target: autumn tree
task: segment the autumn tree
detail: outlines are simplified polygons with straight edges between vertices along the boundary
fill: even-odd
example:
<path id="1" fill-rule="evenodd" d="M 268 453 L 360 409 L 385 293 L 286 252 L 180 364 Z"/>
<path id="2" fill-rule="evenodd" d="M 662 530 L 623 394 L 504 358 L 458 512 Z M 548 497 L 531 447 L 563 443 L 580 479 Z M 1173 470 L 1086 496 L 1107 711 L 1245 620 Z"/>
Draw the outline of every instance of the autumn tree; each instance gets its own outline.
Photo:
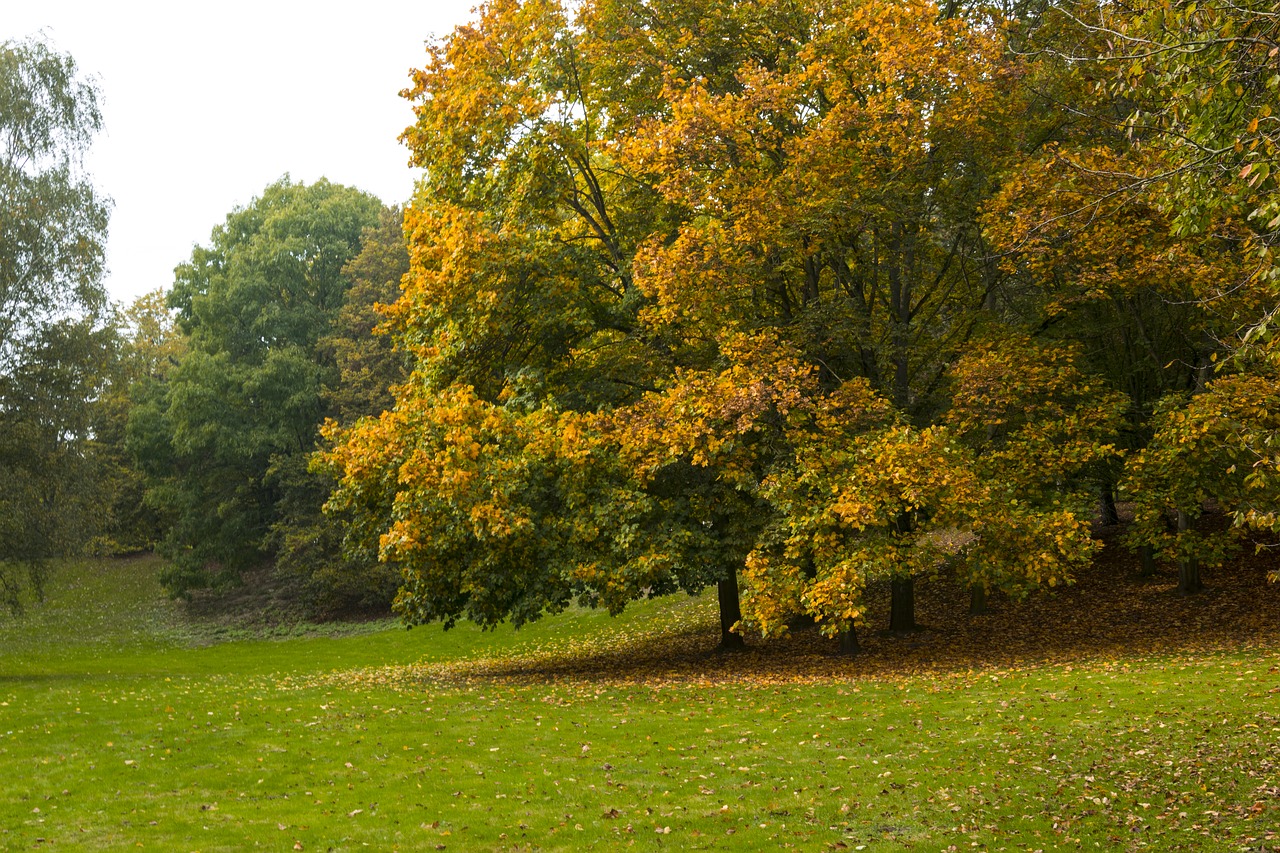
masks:
<path id="1" fill-rule="evenodd" d="M 784 434 L 792 458 L 778 460 L 763 485 L 763 495 L 778 508 L 778 516 L 747 559 L 745 621 L 770 636 L 786 632 L 795 614 L 812 616 L 824 633 L 840 637 L 844 652 L 857 651 L 856 629 L 865 624 L 867 583 L 878 578 L 954 575 L 984 602 L 987 590 L 1000 589 L 1014 596 L 1066 582 L 1096 551 L 1085 516 L 1064 486 L 1073 473 L 1113 451 L 1105 442 L 1118 401 L 1074 387 L 1071 369 L 1021 351 L 1022 359 L 1008 357 L 1014 347 L 972 353 L 955 369 L 957 387 L 947 424 L 915 429 L 865 378 L 854 379 L 827 393 L 814 394 L 790 409 Z M 1031 385 L 1037 389 L 1031 398 L 1014 397 Z M 1035 382 L 1058 372 L 1058 384 Z M 1020 368 L 1040 367 L 1026 377 Z M 983 424 L 978 409 L 991 417 Z"/>
<path id="2" fill-rule="evenodd" d="M 1128 534 L 1131 543 L 1151 548 L 1156 554 L 1177 565 L 1180 594 L 1191 595 L 1204 588 L 1200 570 L 1217 566 L 1240 549 L 1249 526 L 1274 532 L 1277 501 L 1276 455 L 1271 446 L 1278 427 L 1276 414 L 1280 409 L 1280 387 L 1270 367 L 1219 377 L 1190 398 L 1170 396 L 1157 413 L 1152 441 L 1130 461 L 1124 486 L 1134 505 L 1134 523 Z M 1202 530 L 1197 522 L 1211 504 L 1236 523 Z"/>
<path id="3" fill-rule="evenodd" d="M 1136 107 L 1127 119 L 1130 129 L 1153 136 L 1166 151 L 1167 172 L 1160 176 L 1158 187 L 1177 233 L 1204 233 L 1224 214 L 1249 220 L 1260 263 L 1257 272 L 1273 282 L 1277 276 L 1271 251 L 1280 237 L 1280 195 L 1276 172 L 1280 141 L 1276 112 L 1280 93 L 1276 56 L 1280 54 L 1280 23 L 1271 4 L 1260 0 L 1233 2 L 1174 0 L 1168 3 L 1141 3 L 1130 9 L 1088 5 L 1077 12 L 1082 25 L 1106 35 L 1108 49 L 1100 57 L 1114 69 L 1114 87 L 1133 97 Z"/>
<path id="4" fill-rule="evenodd" d="M 573 32 L 557 3 L 500 3 L 482 8 L 479 21 L 432 49 L 410 92 L 418 119 L 405 138 L 426 175 L 405 217 L 412 261 L 402 297 L 391 312 L 400 346 L 416 355 L 415 375 L 402 387 L 395 411 L 343 433 L 332 457 L 343 484 L 331 505 L 345 509 L 364 506 L 385 531 L 383 554 L 404 568 L 406 584 L 397 605 L 410 621 L 449 620 L 462 613 L 487 625 L 506 617 L 521 622 L 578 594 L 600 600 L 577 576 L 579 550 L 558 537 L 554 516 L 590 483 L 593 495 L 609 496 L 601 511 L 654 501 L 605 453 L 578 455 L 572 475 L 549 449 L 559 429 L 582 432 L 573 413 L 598 411 L 635 398 L 671 369 L 666 345 L 637 335 L 636 313 L 642 300 L 630 270 L 635 246 L 665 215 L 660 197 L 621 166 L 604 131 L 612 128 L 612 109 L 592 64 L 603 55 L 588 35 Z M 482 455 L 445 425 L 480 422 L 495 429 Z M 697 587 L 724 577 L 725 567 L 702 557 L 683 577 Z M 701 520 L 627 511 L 625 517 L 678 531 Z M 477 526 L 492 511 L 490 491 L 516 503 L 508 523 Z M 420 458 L 451 460 L 458 470 L 418 475 Z M 650 573 L 655 582 L 630 589 L 655 594 L 672 588 L 666 575 Z M 454 493 L 453 476 L 483 490 L 465 500 Z M 481 572 L 487 587 L 462 579 Z"/>
<path id="5" fill-rule="evenodd" d="M 432 48 L 409 93 L 418 119 L 405 137 L 426 175 L 406 216 L 411 271 L 391 316 L 397 340 L 417 361 L 391 412 L 332 433 L 337 445 L 326 458 L 340 484 L 330 505 L 363 513 L 407 578 L 399 606 L 411 620 L 528 618 L 573 596 L 614 606 L 636 595 L 715 582 L 722 588 L 724 637 L 731 640 L 738 571 L 794 503 L 765 486 L 802 459 L 819 458 L 832 435 L 787 428 L 788 418 L 856 379 L 892 409 L 908 447 L 946 410 L 946 367 L 987 315 L 1003 271 L 990 259 L 978 215 L 1017 144 L 1006 128 L 1020 108 L 997 21 L 979 10 L 942 12 L 928 3 L 825 6 L 792 3 L 622 4 L 600 0 L 568 13 L 555 3 L 496 2 L 480 9 L 479 19 Z M 915 561 L 882 560 L 896 590 L 895 629 L 911 626 Z M 543 560 L 528 587 L 501 577 L 529 558 Z M 900 527 L 946 513 L 931 507 L 901 512 Z M 473 566 L 503 595 L 486 593 L 466 574 Z M 867 429 L 839 440 L 875 443 L 883 433 Z M 758 357 L 765 340 L 781 360 Z"/>
<path id="6" fill-rule="evenodd" d="M 912 425 L 923 429 L 946 407 L 941 385 L 946 366 L 990 307 L 1000 272 L 990 260 L 978 221 L 981 204 L 996 190 L 996 176 L 1016 150 L 1010 133 L 1017 69 L 1006 61 L 998 26 L 981 18 L 948 17 L 930 3 L 881 4 L 843 5 L 837 15 L 802 6 L 802 25 L 778 34 L 787 46 L 772 62 L 744 62 L 733 72 L 736 85 L 715 91 L 702 77 L 670 74 L 663 79 L 670 112 L 642 123 L 626 153 L 677 208 L 690 212 L 674 235 L 656 235 L 641 247 L 636 279 L 650 300 L 641 319 L 671 339 L 707 344 L 734 330 L 777 327 L 812 365 L 821 366 L 828 387 L 862 377 Z M 893 629 L 913 628 L 913 573 L 906 562 L 895 562 Z"/>
<path id="7" fill-rule="evenodd" d="M 1273 531 L 1275 515 L 1265 496 L 1275 483 L 1265 408 L 1276 394 L 1274 320 L 1279 267 L 1274 254 L 1280 235 L 1280 139 L 1276 113 L 1280 106 L 1280 20 L 1269 2 L 1142 3 L 1120 15 L 1103 7 L 1081 10 L 1081 21 L 1110 37 L 1104 58 L 1115 70 L 1114 86 L 1137 102 L 1127 126 L 1152 138 L 1166 168 L 1152 188 L 1176 236 L 1214 235 L 1229 221 L 1242 245 L 1241 271 L 1224 283 L 1254 294 L 1255 303 L 1236 313 L 1244 334 L 1222 336 L 1222 350 L 1244 350 L 1222 377 L 1209 383 L 1210 369 L 1189 395 L 1171 396 L 1163 401 L 1151 446 L 1134 461 L 1130 479 L 1140 510 L 1134 538 L 1152 547 L 1165 546 L 1165 554 L 1179 563 L 1181 591 L 1194 592 L 1200 585 L 1199 566 L 1219 563 L 1230 540 L 1242 538 L 1242 531 L 1206 533 L 1193 530 L 1207 499 L 1216 502 L 1242 524 Z M 1163 514 L 1173 514 L 1172 530 L 1161 532 L 1157 523 Z M 1197 307 L 1212 313 L 1216 300 L 1202 297 Z"/>
<path id="8" fill-rule="evenodd" d="M 1124 394 L 1108 388 L 1104 379 L 1081 370 L 1078 348 L 1036 341 L 1032 336 L 990 332 L 975 339 L 951 369 L 951 404 L 944 421 L 973 455 L 972 466 L 987 490 L 992 512 L 977 521 L 987 532 L 963 542 L 963 559 L 971 592 L 971 614 L 984 612 L 988 593 L 993 588 L 1016 594 L 1036 587 L 1017 562 L 1035 551 L 1039 534 L 1066 557 L 1061 563 L 1079 567 L 1093 551 L 1086 526 L 1093 514 L 1098 483 L 1108 481 L 1109 469 L 1123 460 L 1118 446 L 1131 402 Z M 1050 586 L 1063 578 L 1049 574 Z"/>
<path id="9" fill-rule="evenodd" d="M 1060 4 L 1054 9 L 1059 29 L 1040 37 L 1043 55 L 1059 59 L 1059 78 L 1088 77 L 1092 86 L 1077 91 L 1061 114 L 1091 118 L 1091 133 L 1054 141 L 1014 175 L 989 209 L 988 234 L 1006 252 L 1004 264 L 1012 279 L 1042 283 L 1049 298 L 1040 303 L 1046 337 L 1078 341 L 1092 370 L 1131 398 L 1126 444 L 1137 453 L 1125 476 L 1139 520 L 1129 540 L 1142 549 L 1144 566 L 1153 566 L 1157 547 L 1180 563 L 1184 592 L 1197 589 L 1194 524 L 1210 499 L 1232 504 L 1217 486 L 1234 481 L 1225 469 L 1214 474 L 1194 461 L 1221 458 L 1223 427 L 1207 428 L 1213 412 L 1224 411 L 1217 394 L 1199 399 L 1212 385 L 1219 364 L 1249 339 L 1264 340 L 1275 298 L 1270 286 L 1275 222 L 1266 213 L 1274 185 L 1268 178 L 1275 140 L 1267 129 L 1278 80 L 1267 66 L 1274 57 L 1275 21 L 1255 5 L 1174 3 L 1121 7 L 1087 3 Z M 1271 381 L 1265 373 L 1243 382 L 1255 397 Z M 1180 442 L 1185 476 L 1174 478 L 1171 456 Z M 1104 482 L 1103 497 L 1110 496 L 1121 472 L 1113 468 Z M 1156 527 L 1165 514 L 1178 533 L 1159 534 Z M 1222 550 L 1206 546 L 1202 559 L 1216 562 Z M 1261 362 L 1246 358 L 1249 371 Z M 1197 437 L 1209 442 L 1192 450 Z M 1265 464 L 1253 476 L 1265 478 Z M 1236 456 L 1251 456 L 1243 445 Z M 1188 503 L 1170 507 L 1175 497 Z"/>

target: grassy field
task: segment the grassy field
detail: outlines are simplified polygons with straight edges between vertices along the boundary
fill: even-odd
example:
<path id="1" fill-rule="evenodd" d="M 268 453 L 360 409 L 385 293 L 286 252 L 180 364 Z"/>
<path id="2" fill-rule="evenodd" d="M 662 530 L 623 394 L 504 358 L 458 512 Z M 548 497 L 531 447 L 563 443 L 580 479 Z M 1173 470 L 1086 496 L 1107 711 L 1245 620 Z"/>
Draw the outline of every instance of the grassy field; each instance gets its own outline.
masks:
<path id="1" fill-rule="evenodd" d="M 46 600 L 21 620 L 0 622 L 0 849 L 309 850 L 830 849 L 841 850 L 1270 850 L 1280 847 L 1280 683 L 1275 590 L 1260 584 L 1247 602 L 1251 616 L 1205 645 L 1185 631 L 1227 600 L 1176 601 L 1158 584 L 1142 587 L 1167 631 L 1131 630 L 1094 638 L 1056 626 L 1065 608 L 1102 609 L 1067 598 L 1048 611 L 1018 609 L 952 625 L 922 602 L 933 629 L 909 639 L 867 635 L 867 655 L 854 662 L 830 656 L 824 642 L 810 635 L 743 655 L 714 656 L 714 600 L 683 597 L 644 603 L 620 618 L 575 610 L 518 631 L 397 629 L 383 622 L 335 630 L 292 625 L 288 639 L 226 641 L 236 633 L 192 618 L 162 596 L 153 559 L 69 563 L 54 572 Z M 1038 625 L 1060 643 L 1025 638 Z"/>

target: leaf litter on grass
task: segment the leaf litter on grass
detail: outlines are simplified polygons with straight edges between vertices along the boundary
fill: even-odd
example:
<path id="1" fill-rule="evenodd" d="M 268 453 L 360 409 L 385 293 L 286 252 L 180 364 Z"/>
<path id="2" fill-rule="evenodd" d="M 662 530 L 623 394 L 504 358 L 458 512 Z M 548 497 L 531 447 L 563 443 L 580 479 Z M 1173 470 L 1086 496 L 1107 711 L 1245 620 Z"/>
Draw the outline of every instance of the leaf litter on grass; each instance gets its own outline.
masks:
<path id="1" fill-rule="evenodd" d="M 1019 602 L 993 597 L 991 613 L 969 617 L 966 591 L 942 579 L 922 583 L 916 593 L 921 630 L 903 636 L 863 629 L 861 655 L 847 659 L 813 629 L 729 655 L 711 650 L 719 624 L 714 599 L 673 597 L 655 617 L 564 639 L 521 644 L 447 661 L 346 671 L 297 682 L 346 690 L 389 688 L 414 695 L 488 697 L 498 707 L 540 702 L 560 714 L 619 707 L 627 715 L 663 707 L 694 721 L 705 697 L 731 697 L 742 713 L 786 720 L 786 709 L 800 701 L 811 723 L 825 719 L 822 703 L 847 696 L 859 716 L 828 714 L 833 732 L 798 736 L 798 744 L 813 749 L 814 779 L 844 765 L 850 781 L 813 794 L 810 808 L 840 808 L 829 817 L 836 843 L 885 850 L 945 837 L 965 849 L 1016 840 L 1027 851 L 1102 845 L 1112 849 L 1270 849 L 1280 825 L 1280 721 L 1269 713 L 1280 693 L 1280 586 L 1266 583 L 1275 559 L 1248 555 L 1213 571 L 1205 594 L 1180 598 L 1172 570 L 1142 578 L 1135 558 L 1110 540 L 1097 562 L 1068 588 Z M 754 785 L 761 755 L 719 750 Z M 887 589 L 873 590 L 872 622 L 886 621 Z M 772 831 L 776 806 L 765 805 L 759 832 Z M 885 749 L 883 765 L 862 747 L 863 737 Z M 937 811 L 955 815 L 954 826 L 938 822 Z M 888 802 L 896 792 L 904 798 L 896 810 Z M 939 752 L 936 737 L 954 742 Z"/>
<path id="2" fill-rule="evenodd" d="M 1280 649 L 1280 585 L 1266 581 L 1277 561 L 1267 555 L 1241 557 L 1207 575 L 1208 590 L 1194 597 L 1178 597 L 1172 569 L 1146 578 L 1138 576 L 1136 558 L 1110 540 L 1096 563 L 1069 586 L 1019 602 L 992 596 L 989 614 L 973 617 L 967 614 L 967 592 L 944 579 L 925 581 L 917 589 L 917 617 L 923 628 L 900 636 L 866 627 L 858 632 L 863 651 L 852 658 L 838 655 L 835 642 L 808 628 L 766 643 L 752 641 L 744 652 L 720 653 L 711 648 L 718 631 L 715 598 L 672 596 L 667 609 L 642 623 L 608 628 L 587 635 L 482 653 L 458 660 L 360 669 L 319 676 L 321 682 L 406 688 L 464 686 L 490 680 L 522 685 L 549 682 L 636 685 L 737 683 L 767 685 L 812 682 L 884 681 L 924 675 L 958 678 L 1051 665 L 1125 668 L 1144 664 L 1148 659 L 1191 660 L 1216 653 Z M 872 589 L 871 625 L 887 621 L 887 590 Z M 1279 677 L 1270 687 L 1280 693 Z"/>
<path id="3" fill-rule="evenodd" d="M 500 849 L 521 843 L 549 850 L 635 841 L 638 848 L 762 849 L 793 844 L 802 849 L 974 849 L 1093 849 L 1260 849 L 1279 825 L 1276 636 L 1253 612 L 1275 613 L 1274 588 L 1215 571 L 1213 595 L 1179 600 L 1169 576 L 1141 582 L 1120 565 L 1113 576 L 1089 572 L 1072 589 L 1074 613 L 1057 594 L 1018 604 L 997 600 L 992 616 L 968 619 L 961 591 L 939 583 L 920 584 L 920 617 L 930 628 L 902 638 L 864 630 L 864 656 L 847 661 L 811 630 L 737 656 L 711 652 L 719 628 L 713 598 L 676 597 L 642 605 L 615 622 L 594 611 L 572 611 L 519 634 L 458 634 L 433 650 L 427 631 L 405 635 L 439 659 L 472 648 L 464 659 L 396 667 L 340 668 L 326 646 L 311 646 L 293 663 L 247 666 L 266 647 L 231 643 L 201 652 L 199 671 L 133 675 L 66 685 L 14 684 L 6 701 L 44 697 L 0 743 L 17 769 L 50 759 L 12 785 L 29 789 L 22 821 L 49 819 L 57 793 L 85 775 L 104 791 L 124 790 L 124 806 L 109 796 L 58 813 L 94 824 L 94 808 L 123 808 L 177 827 L 199 803 L 221 803 L 217 812 L 191 812 L 194 830 L 242 834 L 283 824 L 312 827 L 302 838 L 357 839 L 388 847 L 383 822 L 427 807 L 441 824 L 417 839 L 460 849 Z M 1153 624 L 1100 636 L 1109 600 L 1133 593 Z M 161 771 L 179 773 L 152 793 L 138 785 Z M 104 747 L 75 742 L 89 723 Z"/>

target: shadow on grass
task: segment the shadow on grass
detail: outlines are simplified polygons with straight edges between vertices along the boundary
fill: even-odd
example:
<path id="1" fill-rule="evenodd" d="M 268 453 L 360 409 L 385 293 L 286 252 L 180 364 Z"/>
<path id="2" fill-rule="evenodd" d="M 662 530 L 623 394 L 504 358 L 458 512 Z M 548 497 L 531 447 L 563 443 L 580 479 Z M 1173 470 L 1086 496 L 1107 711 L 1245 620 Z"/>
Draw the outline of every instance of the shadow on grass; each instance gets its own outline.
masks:
<path id="1" fill-rule="evenodd" d="M 888 584 L 868 590 L 872 605 L 868 627 L 858 632 L 863 652 L 854 657 L 840 657 L 837 642 L 811 628 L 768 643 L 753 638 L 745 651 L 722 655 L 714 650 L 718 631 L 713 605 L 699 609 L 697 621 L 650 633 L 604 632 L 588 641 L 507 655 L 411 667 L 396 680 L 437 684 L 457 684 L 485 680 L 524 683 L 567 681 L 632 684 L 672 682 L 708 683 L 731 682 L 772 683 L 853 679 L 891 679 L 928 673 L 943 676 L 1047 664 L 1084 663 L 1280 647 L 1280 584 L 1267 583 L 1267 572 L 1277 564 L 1274 556 L 1248 554 L 1204 575 L 1209 588 L 1193 597 L 1178 596 L 1176 571 L 1169 568 L 1150 577 L 1139 577 L 1136 557 L 1110 540 L 1095 563 L 1071 585 L 1018 602 L 993 594 L 987 615 L 968 616 L 968 593 L 952 581 L 938 579 L 917 584 L 917 616 L 924 629 L 903 637 L 875 629 L 888 621 Z"/>

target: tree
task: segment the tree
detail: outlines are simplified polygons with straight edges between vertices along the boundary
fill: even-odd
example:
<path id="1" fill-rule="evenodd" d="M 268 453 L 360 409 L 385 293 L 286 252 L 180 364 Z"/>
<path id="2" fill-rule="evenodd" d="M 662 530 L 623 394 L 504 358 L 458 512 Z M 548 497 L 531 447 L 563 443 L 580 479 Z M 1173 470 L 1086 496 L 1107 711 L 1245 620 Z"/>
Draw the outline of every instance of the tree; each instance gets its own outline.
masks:
<path id="1" fill-rule="evenodd" d="M 96 86 L 78 75 L 74 61 L 38 40 L 0 42 L 0 475 L 5 485 L 0 491 L 0 590 L 10 609 L 19 608 L 24 589 L 39 587 L 41 560 L 75 551 L 91 531 L 90 464 L 87 447 L 89 409 L 113 345 L 98 317 L 107 300 L 101 283 L 108 208 L 81 170 L 81 158 L 101 125 Z"/>
<path id="2" fill-rule="evenodd" d="M 335 434 L 336 448 L 328 457 L 340 484 L 330 507 L 367 514 L 358 527 L 384 531 L 382 554 L 402 568 L 406 582 L 396 605 L 410 623 L 465 615 L 487 625 L 509 617 L 518 623 L 561 605 L 581 588 L 554 519 L 554 510 L 577 488 L 561 477 L 552 437 L 559 428 L 580 429 L 572 413 L 595 411 L 632 398 L 665 371 L 661 350 L 633 336 L 640 298 L 629 269 L 635 244 L 661 220 L 663 205 L 652 190 L 625 173 L 601 133 L 612 125 L 591 65 L 591 38 L 573 31 L 558 3 L 495 2 L 479 10 L 479 21 L 429 49 L 428 65 L 414 75 L 415 123 L 404 134 L 416 164 L 427 170 L 405 218 L 411 261 L 402 296 L 390 312 L 397 344 L 415 357 L 413 377 L 398 390 L 395 410 Z M 600 455 L 599 479 L 617 483 L 616 465 Z M 483 524 L 492 514 L 511 523 Z"/>
<path id="3" fill-rule="evenodd" d="M 94 84 L 78 77 L 75 62 L 39 41 L 0 43 L 0 196 L 6 209 L 0 223 L 0 365 L 9 372 L 24 339 L 48 322 L 76 312 L 92 312 L 102 308 L 106 297 L 101 285 L 108 207 L 81 171 L 80 161 L 102 123 Z"/>
<path id="4" fill-rule="evenodd" d="M 1280 26 L 1273 5 L 1263 0 L 1236 2 L 1174 0 L 1166 3 L 1139 4 L 1133 11 L 1110 8 L 1104 4 L 1082 10 L 1081 17 L 1087 25 L 1107 35 L 1110 49 L 1102 56 L 1115 70 L 1115 86 L 1137 102 L 1128 126 L 1153 136 L 1167 151 L 1168 168 L 1159 185 L 1177 233 L 1203 233 L 1223 212 L 1249 220 L 1262 263 L 1256 271 L 1274 281 L 1278 273 L 1271 252 L 1280 238 L 1280 162 L 1280 135 L 1276 113 L 1280 82 L 1275 60 L 1280 51 Z"/>
<path id="5" fill-rule="evenodd" d="M 502 2 L 482 7 L 478 20 L 433 48 L 411 91 L 417 120 L 404 136 L 426 175 L 406 216 L 411 259 L 403 294 L 390 313 L 399 344 L 417 360 L 392 412 L 338 432 L 327 460 L 339 482 L 331 507 L 372 514 L 366 527 L 383 531 L 382 554 L 402 567 L 407 581 L 398 605 L 409 620 L 529 618 L 575 597 L 616 608 L 637 595 L 716 583 L 723 594 L 722 635 L 732 641 L 739 570 L 799 503 L 766 486 L 803 459 L 820 459 L 827 442 L 876 442 L 879 431 L 795 430 L 786 421 L 858 379 L 897 413 L 910 447 L 945 411 L 947 366 L 990 314 L 1001 271 L 987 252 L 978 216 L 1017 145 L 1007 128 L 1020 107 L 998 22 L 979 9 L 966 19 L 928 4 L 707 3 L 586 3 L 573 18 L 557 2 Z M 909 603 L 916 561 L 889 560 L 899 605 Z M 901 511 L 907 527 L 946 512 L 924 507 Z M 911 627 L 912 607 L 898 606 L 892 626 Z M 945 469 L 966 453 L 928 455 Z M 1057 534 L 1025 523 L 1026 541 Z"/>
<path id="6" fill-rule="evenodd" d="M 159 395 L 185 353 L 187 340 L 178 328 L 174 312 L 167 306 L 165 290 L 159 289 L 138 297 L 130 306 L 116 311 L 112 323 L 119 337 L 117 354 L 95 407 L 92 434 L 101 459 L 100 510 L 104 522 L 100 537 L 92 546 L 96 552 L 121 553 L 154 549 L 165 529 L 164 508 L 146 505 L 147 476 L 129 449 L 128 425 L 134 409 Z"/>
<path id="7" fill-rule="evenodd" d="M 377 224 L 364 229 L 360 252 L 342 270 L 351 282 L 342 308 L 337 312 L 330 330 L 318 343 L 317 356 L 336 365 L 322 393 L 327 412 L 338 424 L 351 425 L 363 417 L 376 417 L 394 405 L 393 389 L 406 381 L 412 363 L 406 352 L 396 346 L 386 330 L 385 307 L 395 302 L 409 265 L 401 209 L 383 208 Z M 354 513 L 324 515 L 322 503 L 336 485 L 322 463 L 309 465 L 317 499 L 294 503 L 276 525 L 278 569 L 303 579 L 303 595 L 312 610 L 323 614 L 354 609 L 386 611 L 396 594 L 400 573 L 378 559 L 378 534 L 368 530 Z"/>
<path id="8" fill-rule="evenodd" d="M 1064 565 L 1080 566 L 1092 550 L 1083 521 L 1091 517 L 1096 485 L 1107 482 L 1110 469 L 1122 459 L 1117 444 L 1131 402 L 1124 394 L 1108 389 L 1104 380 L 1081 371 L 1079 348 L 1047 345 L 1028 336 L 1004 332 L 977 337 L 951 368 L 952 395 L 945 421 L 956 436 L 973 451 L 975 472 L 988 489 L 993 512 L 976 525 L 987 533 L 964 544 L 963 552 L 971 591 L 971 614 L 984 612 L 988 593 L 993 587 L 1018 594 L 1034 587 L 1018 561 L 1037 548 L 1034 533 L 1040 532 L 1065 556 Z M 1051 585 L 1063 578 L 1050 576 Z"/>
<path id="9" fill-rule="evenodd" d="M 990 210 L 988 234 L 1004 249 L 1012 277 L 1044 283 L 1053 298 L 1044 305 L 1046 335 L 1079 341 L 1093 370 L 1132 398 L 1127 445 L 1136 452 L 1123 476 L 1137 516 L 1128 541 L 1141 549 L 1146 572 L 1158 550 L 1178 560 L 1184 593 L 1199 589 L 1199 565 L 1217 563 L 1243 531 L 1205 534 L 1193 528 L 1210 500 L 1226 507 L 1239 505 L 1237 466 L 1248 464 L 1255 487 L 1269 478 L 1256 450 L 1265 446 L 1238 407 L 1223 400 L 1215 375 L 1232 352 L 1250 353 L 1252 341 L 1271 347 L 1269 327 L 1275 304 L 1273 252 L 1280 216 L 1275 190 L 1275 131 L 1277 20 L 1266 3 L 1175 2 L 1122 6 L 1087 2 L 1058 4 L 1053 14 L 1062 27 L 1039 37 L 1047 55 L 1067 60 L 1059 70 L 1095 84 L 1070 101 L 1070 114 L 1092 116 L 1094 133 L 1052 145 L 1011 179 Z M 1226 369 L 1232 376 L 1219 387 L 1239 389 L 1243 401 L 1266 395 L 1273 370 L 1249 354 Z M 1265 522 L 1269 515 L 1256 503 L 1235 517 Z M 1110 494 L 1121 471 L 1107 475 L 1103 495 Z M 1232 450 L 1224 444 L 1230 437 L 1242 443 Z"/>
<path id="10" fill-rule="evenodd" d="M 1280 427 L 1280 387 L 1273 370 L 1265 366 L 1260 369 L 1219 377 L 1189 399 L 1171 394 L 1157 414 L 1153 440 L 1129 462 L 1123 485 L 1134 503 L 1134 523 L 1128 535 L 1130 543 L 1151 548 L 1155 553 L 1175 562 L 1179 571 L 1179 591 L 1187 596 L 1202 590 L 1201 569 L 1217 566 L 1237 551 L 1244 540 L 1247 526 L 1276 531 L 1276 508 L 1280 495 L 1280 480 L 1276 476 L 1274 437 Z M 1197 530 L 1197 523 L 1211 502 L 1236 523 L 1224 529 Z"/>
<path id="11" fill-rule="evenodd" d="M 49 323 L 24 342 L 14 374 L 0 377 L 0 508 L 0 565 L 25 568 L 27 579 L 38 587 L 43 560 L 79 553 L 105 526 L 106 519 L 100 511 L 104 462 L 93 428 L 101 397 L 117 357 L 115 329 L 83 318 Z M 0 592 L 11 609 L 19 610 L 23 584 L 7 571 L 0 575 Z"/>
<path id="12" fill-rule="evenodd" d="M 131 447 L 152 478 L 147 501 L 171 513 L 171 524 L 159 548 L 171 562 L 164 581 L 177 594 L 209 584 L 235 582 L 243 571 L 264 562 L 277 548 L 272 527 L 302 506 L 319 506 L 324 497 L 323 484 L 307 472 L 307 459 L 318 439 L 318 428 L 327 412 L 322 390 L 336 380 L 333 360 L 320 356 L 319 345 L 343 304 L 349 283 L 342 269 L 359 251 L 362 232 L 376 222 L 380 204 L 368 194 L 321 180 L 311 185 L 296 184 L 284 177 L 247 206 L 233 211 L 213 233 L 211 245 L 194 249 L 191 261 L 179 267 L 169 301 L 189 339 L 189 349 L 162 388 L 130 417 Z"/>
<path id="13" fill-rule="evenodd" d="M 321 352 L 333 360 L 338 369 L 337 381 L 325 389 L 325 395 L 339 422 L 350 425 L 363 416 L 379 414 L 395 404 L 392 389 L 405 381 L 412 366 L 409 354 L 396 347 L 387 327 L 386 310 L 398 299 L 402 280 L 409 271 L 409 255 L 404 233 L 403 210 L 396 208 L 383 208 L 376 225 L 367 227 L 362 236 L 360 252 L 342 270 L 351 283 L 330 330 L 319 342 Z"/>
<path id="14" fill-rule="evenodd" d="M 986 358 L 962 367 L 951 427 L 912 428 L 893 405 L 860 377 L 793 407 L 784 432 L 793 457 L 779 460 L 763 485 L 762 494 L 777 507 L 777 518 L 747 559 L 745 621 L 768 635 L 784 633 L 795 614 L 810 615 L 826 635 L 840 635 L 844 652 L 857 651 L 856 628 L 863 624 L 867 607 L 863 594 L 869 580 L 933 576 L 950 569 L 974 591 L 996 588 L 1015 594 L 1065 582 L 1097 550 L 1087 526 L 1055 480 L 1111 449 L 1092 445 L 1093 434 L 1106 432 L 1106 424 L 1080 423 L 1099 410 L 1061 412 L 1060 399 L 1076 396 L 1076 388 L 1036 388 L 1043 404 L 1024 421 L 998 402 L 1018 388 Z M 990 426 L 977 453 L 960 440 L 979 404 L 991 408 Z M 899 594 L 890 606 L 911 607 L 910 598 Z"/>
<path id="15" fill-rule="evenodd" d="M 932 423 L 946 405 L 941 385 L 947 364 L 990 310 L 999 274 L 983 241 L 978 215 L 1006 162 L 1017 153 L 1009 128 L 1016 108 L 1016 70 L 1006 59 L 998 25 L 981 17 L 947 16 L 931 3 L 842 3 L 831 15 L 823 4 L 778 4 L 792 11 L 777 36 L 785 48 L 769 61 L 744 61 L 733 70 L 734 86 L 716 89 L 700 76 L 667 75 L 663 93 L 670 111 L 645 122 L 626 148 L 633 170 L 648 177 L 686 217 L 674 235 L 656 234 L 640 248 L 635 280 L 653 303 L 640 315 L 658 335 L 707 351 L 711 342 L 764 327 L 778 329 L 812 364 L 820 366 L 828 388 L 861 376 L 917 429 Z M 896 631 L 914 627 L 911 563 L 897 561 L 891 624 Z"/>

